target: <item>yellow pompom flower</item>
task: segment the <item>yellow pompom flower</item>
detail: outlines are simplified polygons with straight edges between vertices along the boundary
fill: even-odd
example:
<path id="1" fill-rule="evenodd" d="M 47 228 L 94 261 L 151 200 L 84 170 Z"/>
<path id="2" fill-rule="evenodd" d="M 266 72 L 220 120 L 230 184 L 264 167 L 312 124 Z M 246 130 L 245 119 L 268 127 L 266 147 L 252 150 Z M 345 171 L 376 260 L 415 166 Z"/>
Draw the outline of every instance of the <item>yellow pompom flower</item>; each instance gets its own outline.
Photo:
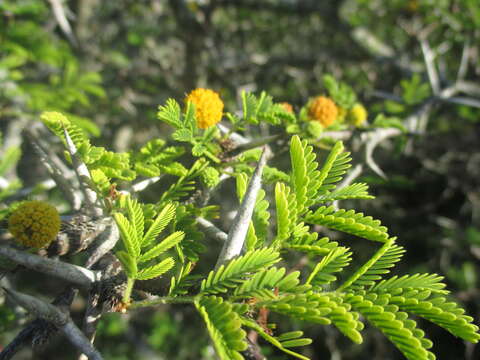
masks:
<path id="1" fill-rule="evenodd" d="M 368 115 L 367 111 L 364 106 L 358 103 L 357 102 L 350 110 L 348 117 L 349 122 L 355 126 L 358 127 L 362 125 L 367 119 Z"/>
<path id="2" fill-rule="evenodd" d="M 46 246 L 55 239 L 60 229 L 60 217 L 56 208 L 49 204 L 41 201 L 27 201 L 20 205 L 10 216 L 8 222 L 8 229 L 18 242 L 28 247 L 41 248 Z"/>
<path id="3" fill-rule="evenodd" d="M 200 129 L 205 129 L 216 124 L 221 120 L 223 112 L 224 104 L 217 93 L 215 91 L 208 89 L 198 88 L 189 93 L 185 100 L 186 103 L 190 102 L 195 105 L 195 110 L 197 125 Z"/>
<path id="4" fill-rule="evenodd" d="M 318 96 L 309 101 L 308 107 L 308 114 L 311 120 L 319 121 L 325 128 L 329 126 L 337 119 L 338 113 L 338 109 L 336 105 L 330 98 L 322 96 Z"/>

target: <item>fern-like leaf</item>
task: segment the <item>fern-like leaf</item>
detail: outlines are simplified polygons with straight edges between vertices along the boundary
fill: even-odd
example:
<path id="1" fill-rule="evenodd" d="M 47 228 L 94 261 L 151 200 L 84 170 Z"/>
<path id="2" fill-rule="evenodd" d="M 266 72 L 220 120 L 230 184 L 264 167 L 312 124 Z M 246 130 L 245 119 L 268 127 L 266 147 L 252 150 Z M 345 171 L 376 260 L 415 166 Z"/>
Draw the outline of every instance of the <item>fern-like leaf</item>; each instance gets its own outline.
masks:
<path id="1" fill-rule="evenodd" d="M 153 242 L 156 238 L 164 229 L 173 218 L 175 214 L 176 208 L 174 204 L 168 204 L 160 211 L 155 220 L 143 237 L 142 242 L 142 247 L 147 246 Z"/>
<path id="2" fill-rule="evenodd" d="M 382 276 L 390 272 L 389 269 L 393 267 L 395 263 L 399 261 L 405 252 L 404 248 L 395 244 L 394 237 L 385 243 L 375 254 L 346 281 L 339 289 L 340 290 L 350 289 L 355 290 L 362 289 L 369 286 L 373 286 L 377 280 L 381 280 Z"/>
<path id="3" fill-rule="evenodd" d="M 347 211 L 343 209 L 336 211 L 333 206 L 322 206 L 313 213 L 308 215 L 305 220 L 310 223 L 324 226 L 328 228 L 344 232 L 373 241 L 386 242 L 389 237 L 386 227 L 382 226 L 380 220 L 375 220 L 369 216 L 364 216 L 363 213 L 357 213 L 353 210 L 349 210 Z"/>
<path id="4" fill-rule="evenodd" d="M 265 307 L 274 312 L 288 316 L 299 320 L 312 322 L 325 325 L 331 324 L 333 322 L 337 327 L 354 341 L 358 343 L 362 341 L 359 331 L 362 326 L 358 320 L 358 316 L 349 311 L 351 305 L 342 303 L 337 297 L 326 294 L 315 293 L 309 290 L 308 292 L 283 296 L 279 298 L 259 302 L 254 306 L 261 307 Z"/>
<path id="5" fill-rule="evenodd" d="M 361 314 L 373 325 L 383 332 L 386 336 L 404 355 L 408 360 L 431 360 L 435 359 L 435 355 L 428 350 L 432 346 L 432 342 L 424 337 L 424 332 L 416 327 L 416 322 L 408 318 L 408 314 L 398 310 L 398 306 L 388 304 L 389 295 L 379 296 L 372 294 L 365 295 L 365 292 L 347 294 L 343 300 L 351 304 L 353 309 Z"/>
<path id="6" fill-rule="evenodd" d="M 444 296 L 438 295 L 430 297 L 431 291 L 427 290 L 423 291 L 415 290 L 409 290 L 395 296 L 391 296 L 390 303 L 396 305 L 403 310 L 421 317 L 434 323 L 448 331 L 452 334 L 473 343 L 477 343 L 480 339 L 479 329 L 477 325 L 472 324 L 473 318 L 464 314 L 465 311 L 454 302 L 448 302 Z"/>
<path id="7" fill-rule="evenodd" d="M 254 94 L 245 92 L 242 92 L 241 96 L 242 100 L 242 106 L 243 116 L 244 120 L 252 122 L 255 122 L 254 116 L 256 111 L 256 106 L 257 102 Z"/>
<path id="8" fill-rule="evenodd" d="M 244 281 L 244 279 L 252 273 L 260 271 L 272 265 L 280 260 L 279 253 L 271 248 L 266 248 L 262 249 L 250 251 L 244 255 L 236 258 L 214 271 L 210 272 L 207 278 L 202 281 L 201 286 L 201 293 L 224 293 L 230 288 L 235 287 L 240 283 Z"/>
<path id="9" fill-rule="evenodd" d="M 135 229 L 129 221 L 123 214 L 119 213 L 115 213 L 114 218 L 117 224 L 120 231 L 122 241 L 126 250 L 131 257 L 136 258 L 140 255 L 140 245 L 137 240 L 137 234 Z"/>
<path id="10" fill-rule="evenodd" d="M 297 208 L 299 214 L 305 212 L 314 202 L 321 184 L 321 173 L 317 170 L 318 164 L 315 160 L 316 156 L 313 152 L 312 146 L 307 145 L 306 141 L 302 142 L 298 136 L 292 136 L 291 143 L 290 152 L 292 169 L 291 180 L 292 187 L 296 196 Z"/>
<path id="11" fill-rule="evenodd" d="M 372 199 L 376 198 L 368 193 L 368 185 L 364 183 L 355 183 L 331 192 L 327 192 L 318 198 L 317 201 L 320 203 L 330 202 L 339 200 L 352 199 Z"/>
<path id="12" fill-rule="evenodd" d="M 238 314 L 232 310 L 232 306 L 229 302 L 224 302 L 222 298 L 213 296 L 208 296 L 195 303 L 197 309 L 203 318 L 205 322 L 212 341 L 216 350 L 217 354 L 221 360 L 243 360 L 243 356 L 239 352 L 247 349 L 246 335 L 245 331 L 241 329 L 242 322 Z"/>
<path id="13" fill-rule="evenodd" d="M 41 121 L 56 135 L 62 140 L 65 146 L 66 144 L 66 140 L 65 138 L 64 129 L 67 130 L 70 137 L 77 148 L 78 149 L 82 147 L 82 145 L 88 149 L 90 145 L 89 141 L 84 132 L 81 128 L 71 122 L 66 116 L 59 112 L 55 112 L 43 112 L 40 117 Z"/>
<path id="14" fill-rule="evenodd" d="M 178 231 L 173 233 L 168 236 L 158 244 L 148 251 L 140 256 L 137 262 L 145 262 L 155 258 L 162 254 L 164 252 L 176 245 L 182 241 L 185 235 L 182 231 Z"/>
<path id="15" fill-rule="evenodd" d="M 338 280 L 334 273 L 342 271 L 344 267 L 348 266 L 351 260 L 352 251 L 350 253 L 349 248 L 343 247 L 338 247 L 331 250 L 327 255 L 323 257 L 321 261 L 316 265 L 306 281 L 307 284 L 311 284 L 315 286 L 324 286 L 332 282 Z"/>
<path id="16" fill-rule="evenodd" d="M 136 274 L 136 279 L 141 280 L 146 280 L 150 279 L 155 278 L 163 274 L 172 268 L 174 264 L 174 259 L 170 257 L 165 259 L 159 263 L 153 266 L 144 269 L 138 272 L 137 276 Z"/>
<path id="17" fill-rule="evenodd" d="M 349 152 L 344 152 L 344 148 L 343 143 L 339 141 L 335 143 L 322 168 L 320 171 L 320 175 L 318 179 L 320 185 L 316 193 L 321 196 L 325 195 L 328 192 L 335 188 L 335 183 L 341 180 L 343 176 L 351 165 L 350 164 L 351 159 Z"/>
<path id="18" fill-rule="evenodd" d="M 291 188 L 282 183 L 277 183 L 275 189 L 275 195 L 277 219 L 277 235 L 273 242 L 273 246 L 281 246 L 284 241 L 289 238 L 294 229 L 297 220 L 296 211 L 297 206 L 295 202 L 295 195 L 291 193 Z"/>
<path id="19" fill-rule="evenodd" d="M 411 275 L 405 275 L 401 277 L 396 276 L 396 275 L 388 279 L 382 280 L 375 285 L 370 291 L 379 292 L 387 292 L 392 291 L 399 288 L 403 289 L 405 288 L 412 289 L 425 290 L 429 290 L 436 293 L 443 294 L 447 294 L 450 292 L 444 289 L 447 286 L 441 282 L 444 278 L 436 274 L 417 274 Z"/>
<path id="20" fill-rule="evenodd" d="M 258 272 L 252 277 L 241 284 L 241 286 L 236 288 L 234 292 L 234 296 L 241 297 L 252 297 L 261 298 L 266 295 L 270 298 L 274 297 L 274 289 L 282 293 L 293 292 L 300 292 L 308 290 L 309 286 L 298 286 L 300 271 L 295 271 L 285 275 L 286 271 L 285 268 L 270 267 L 272 268 Z M 266 294 L 263 290 L 269 290 L 271 294 Z"/>
<path id="21" fill-rule="evenodd" d="M 334 249 L 338 246 L 338 242 L 331 242 L 328 237 L 323 237 L 318 240 L 318 233 L 302 232 L 300 236 L 295 231 L 293 240 L 285 243 L 283 247 L 297 251 L 304 252 L 313 255 L 326 255 L 330 253 Z"/>
<path id="22" fill-rule="evenodd" d="M 363 342 L 363 339 L 360 332 L 364 327 L 363 323 L 359 319 L 359 315 L 357 311 L 352 311 L 351 306 L 349 303 L 343 301 L 342 296 L 334 292 L 330 293 L 325 293 L 335 305 L 332 310 L 327 316 L 338 329 L 346 336 L 356 343 L 359 344 Z"/>
<path id="23" fill-rule="evenodd" d="M 144 226 L 144 217 L 142 209 L 139 203 L 134 199 L 129 196 L 126 203 L 127 207 L 127 213 L 131 223 L 135 231 L 136 238 L 135 242 L 141 245 L 143 243 L 142 238 L 143 240 Z"/>
<path id="24" fill-rule="evenodd" d="M 177 128 L 182 127 L 181 116 L 181 110 L 179 105 L 176 101 L 172 99 L 168 99 L 165 106 L 160 106 L 157 115 L 159 119 Z"/>

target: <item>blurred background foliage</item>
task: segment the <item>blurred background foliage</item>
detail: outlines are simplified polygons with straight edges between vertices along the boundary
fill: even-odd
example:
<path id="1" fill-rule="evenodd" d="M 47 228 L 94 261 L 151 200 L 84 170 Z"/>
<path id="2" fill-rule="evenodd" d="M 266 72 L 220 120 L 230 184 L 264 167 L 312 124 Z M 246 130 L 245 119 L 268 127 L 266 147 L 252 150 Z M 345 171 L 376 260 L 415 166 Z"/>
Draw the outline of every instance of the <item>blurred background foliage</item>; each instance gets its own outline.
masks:
<path id="1" fill-rule="evenodd" d="M 117 0 L 2 0 L 0 4 L 0 130 L 2 134 L 0 175 L 9 181 L 9 188 L 0 183 L 0 200 L 14 193 L 23 185 L 33 185 L 45 179 L 31 177 L 31 166 L 37 166 L 29 144 L 22 140 L 22 130 L 44 110 L 61 110 L 93 137 L 95 142 L 119 151 L 135 148 L 155 137 L 165 137 L 167 129 L 155 121 L 156 108 L 171 96 L 179 101 L 194 87 L 208 87 L 219 91 L 227 106 L 233 109 L 242 91 L 267 91 L 277 101 L 289 101 L 297 111 L 313 96 L 326 92 L 321 79 L 328 73 L 352 86 L 368 110 L 370 119 L 381 113 L 403 120 L 421 111 L 425 132 L 420 136 L 408 136 L 385 141 L 375 153 L 375 160 L 387 176 L 383 178 L 371 171 L 365 171 L 360 179 L 369 183 L 377 200 L 355 205 L 385 223 L 407 249 L 407 255 L 401 263 L 401 272 L 434 272 L 446 275 L 447 284 L 473 317 L 480 320 L 479 262 L 480 256 L 480 74 L 480 3 L 476 0 L 346 0 L 342 1 L 290 0 Z M 197 315 L 181 307 L 166 306 L 154 312 L 147 310 L 127 316 L 111 314 L 103 319 L 96 342 L 106 359 L 212 359 L 212 351 Z M 371 331 L 362 345 L 353 345 L 332 328 L 309 325 L 304 331 L 315 341 L 306 354 L 314 359 L 402 359 L 400 354 L 378 331 Z M 425 323 L 423 327 L 436 346 L 433 350 L 440 359 L 480 359 L 479 347 L 454 339 L 441 329 Z M 13 337 L 19 320 L 8 308 L 0 307 L 0 346 Z M 35 359 L 70 359 L 67 350 L 59 351 L 59 340 L 36 352 Z M 371 248 L 352 243 L 352 247 L 370 256 Z M 304 324 L 285 324 L 284 331 L 304 328 Z M 265 352 L 269 359 L 285 359 L 284 355 Z M 353 136 L 345 142 L 352 151 L 356 148 Z M 356 162 L 364 162 L 364 153 L 353 153 Z M 28 350 L 17 358 L 31 358 Z M 80 299 L 78 305 L 79 320 L 83 309 Z M 54 281 L 38 277 L 38 281 Z"/>

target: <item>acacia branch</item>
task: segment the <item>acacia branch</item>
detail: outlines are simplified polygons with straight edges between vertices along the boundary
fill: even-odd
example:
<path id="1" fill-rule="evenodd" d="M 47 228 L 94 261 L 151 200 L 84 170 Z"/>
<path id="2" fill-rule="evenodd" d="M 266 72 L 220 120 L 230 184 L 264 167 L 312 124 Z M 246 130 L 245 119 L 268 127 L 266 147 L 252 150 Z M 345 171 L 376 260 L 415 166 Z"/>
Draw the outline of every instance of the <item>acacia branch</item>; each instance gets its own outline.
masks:
<path id="1" fill-rule="evenodd" d="M 85 200 L 92 215 L 99 217 L 103 214 L 102 208 L 97 204 L 98 198 L 97 194 L 90 186 L 89 181 L 91 181 L 91 177 L 88 169 L 84 162 L 77 156 L 77 149 L 74 143 L 69 135 L 67 130 L 64 128 L 64 134 L 68 150 L 72 159 L 72 163 L 74 167 L 75 173 L 77 174 L 80 186 L 85 197 Z"/>
<path id="2" fill-rule="evenodd" d="M 255 205 L 258 193 L 261 187 L 261 183 L 262 173 L 267 161 L 267 148 L 265 147 L 247 188 L 244 198 L 236 215 L 218 259 L 217 261 L 216 268 L 217 268 L 229 260 L 241 254 L 244 244 L 245 239 L 249 226 Z"/>
<path id="3" fill-rule="evenodd" d="M 428 77 L 434 94 L 439 94 L 440 90 L 440 82 L 439 77 L 434 61 L 434 54 L 429 45 L 427 40 L 424 38 L 420 39 L 420 43 L 425 63 L 426 64 Z"/>
<path id="4" fill-rule="evenodd" d="M 155 177 L 149 178 L 138 182 L 132 185 L 132 192 L 138 192 L 143 190 L 149 186 L 158 182 L 161 178 L 161 176 L 157 176 Z"/>
<path id="5" fill-rule="evenodd" d="M 207 220 L 201 217 L 197 217 L 196 220 L 197 224 L 202 231 L 206 233 L 206 235 L 220 242 L 224 243 L 226 242 L 228 238 L 228 234 L 223 231 L 214 225 L 214 224 Z"/>
<path id="6" fill-rule="evenodd" d="M 17 264 L 22 265 L 30 269 L 56 277 L 77 285 L 88 288 L 95 282 L 100 280 L 101 274 L 97 272 L 86 269 L 86 268 L 43 257 L 14 249 L 14 248 L 7 245 L 0 245 L 0 255 L 4 256 Z"/>
<path id="7" fill-rule="evenodd" d="M 93 346 L 73 322 L 68 314 L 62 311 L 56 307 L 35 297 L 28 295 L 9 289 L 3 288 L 9 298 L 13 301 L 17 303 L 31 313 L 40 318 L 52 323 L 54 325 L 60 329 L 73 345 L 74 345 L 82 352 L 86 354 L 91 360 L 102 360 L 102 356 Z"/>
<path id="8" fill-rule="evenodd" d="M 109 225 L 100 235 L 97 241 L 98 245 L 92 250 L 90 256 L 85 264 L 85 268 L 89 269 L 103 257 L 114 248 L 119 239 L 119 230 L 116 224 L 111 217 L 109 219 Z"/>
<path id="9" fill-rule="evenodd" d="M 67 180 L 67 179 L 72 178 L 73 172 L 65 167 L 62 162 L 57 156 L 56 154 L 49 150 L 49 148 L 40 141 L 40 136 L 32 129 L 25 132 L 35 150 L 41 162 L 47 170 L 57 186 L 59 187 L 64 194 L 74 210 L 80 209 L 81 205 L 81 198 L 77 192 Z"/>
<path id="10" fill-rule="evenodd" d="M 465 77 L 467 73 L 468 67 L 468 63 L 470 52 L 470 39 L 467 39 L 464 44 L 461 58 L 460 63 L 457 74 L 457 82 L 463 80 Z"/>

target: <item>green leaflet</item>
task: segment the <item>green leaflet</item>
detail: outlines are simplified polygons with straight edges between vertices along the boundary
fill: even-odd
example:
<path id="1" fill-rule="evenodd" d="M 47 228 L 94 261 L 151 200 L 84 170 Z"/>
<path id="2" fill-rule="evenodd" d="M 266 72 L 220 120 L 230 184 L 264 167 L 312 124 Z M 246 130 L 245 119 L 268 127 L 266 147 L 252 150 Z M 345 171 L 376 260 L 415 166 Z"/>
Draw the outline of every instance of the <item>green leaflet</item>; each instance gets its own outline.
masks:
<path id="1" fill-rule="evenodd" d="M 362 289 L 365 287 L 374 285 L 376 281 L 381 280 L 382 276 L 390 272 L 389 268 L 392 268 L 396 262 L 399 262 L 405 251 L 402 247 L 395 244 L 395 239 L 393 238 L 387 241 L 371 258 L 348 279 L 339 289 L 344 290 L 349 288 L 354 289 Z"/>
<path id="2" fill-rule="evenodd" d="M 297 207 L 296 202 L 295 195 L 291 193 L 291 188 L 282 183 L 277 183 L 275 189 L 276 212 L 277 216 L 277 235 L 273 242 L 274 246 L 281 246 L 283 242 L 289 238 L 294 229 L 297 219 L 297 215 L 296 211 Z"/>
<path id="3" fill-rule="evenodd" d="M 396 276 L 396 275 L 388 279 L 382 280 L 375 285 L 371 290 L 377 292 L 384 292 L 391 291 L 395 289 L 403 288 L 407 288 L 423 290 L 430 290 L 430 291 L 442 294 L 447 294 L 450 292 L 443 289 L 447 286 L 443 283 L 442 284 L 443 277 L 436 274 L 417 274 L 411 275 L 405 275 L 401 277 Z"/>
<path id="4" fill-rule="evenodd" d="M 312 205 L 319 189 L 322 183 L 320 178 L 322 174 L 317 170 L 318 164 L 315 160 L 316 156 L 313 152 L 313 148 L 307 145 L 306 141 L 301 141 L 298 136 L 292 136 L 290 151 L 292 171 L 291 176 L 291 184 L 296 196 L 298 214 L 301 214 L 306 211 L 308 207 Z"/>
<path id="5" fill-rule="evenodd" d="M 64 133 L 64 129 L 67 130 L 70 137 L 77 148 L 80 148 L 82 144 L 86 144 L 87 150 L 91 147 L 88 139 L 83 131 L 76 125 L 69 121 L 66 116 L 59 112 L 52 112 L 43 112 L 40 116 L 41 121 L 56 135 L 63 141 L 64 145 L 66 145 L 66 142 Z"/>
<path id="6" fill-rule="evenodd" d="M 232 288 L 243 282 L 245 278 L 249 276 L 250 273 L 259 271 L 272 265 L 280 260 L 279 253 L 271 248 L 262 248 L 264 249 L 253 250 L 248 252 L 244 255 L 236 258 L 226 264 L 221 266 L 218 270 L 210 272 L 207 278 L 202 281 L 201 286 L 201 293 L 205 294 L 222 293 L 227 292 L 229 288 Z"/>
<path id="7" fill-rule="evenodd" d="M 119 213 L 115 213 L 114 218 L 120 231 L 122 241 L 126 250 L 128 254 L 134 258 L 138 257 L 140 250 L 140 244 L 138 243 L 137 234 L 135 229 L 127 218 L 123 214 Z"/>
<path id="8" fill-rule="evenodd" d="M 341 231 L 360 237 L 373 241 L 386 242 L 388 238 L 387 228 L 381 225 L 380 220 L 375 220 L 369 216 L 364 216 L 363 213 L 357 213 L 353 210 L 348 210 L 341 209 L 336 212 L 333 206 L 322 206 L 313 213 L 309 214 L 306 218 L 307 222 L 327 227 L 332 229 Z"/>
<path id="9" fill-rule="evenodd" d="M 348 266 L 351 260 L 352 251 L 351 253 L 348 248 L 344 247 L 338 247 L 329 251 L 327 255 L 323 257 L 321 261 L 316 264 L 316 265 L 310 274 L 306 282 L 307 284 L 311 284 L 317 286 L 323 286 L 337 280 L 337 277 L 333 274 L 337 272 L 341 272 L 344 267 Z"/>
<path id="10" fill-rule="evenodd" d="M 404 355 L 407 359 L 414 360 L 426 359 L 425 360 L 435 359 L 435 355 L 428 350 L 432 345 L 431 341 L 424 338 L 424 333 L 416 327 L 416 321 L 408 319 L 408 315 L 404 312 L 398 311 L 398 307 L 393 305 L 388 305 L 388 297 L 365 296 L 358 294 L 350 294 L 345 297 L 345 301 L 351 304 L 354 310 L 360 313 L 371 323 L 386 335 Z"/>
<path id="11" fill-rule="evenodd" d="M 284 107 L 279 104 L 274 104 L 272 97 L 265 92 L 261 92 L 258 97 L 251 93 L 242 92 L 241 96 L 242 100 L 242 104 L 243 120 L 248 123 L 257 124 L 261 122 L 267 122 L 275 125 L 280 124 L 282 120 L 289 121 L 295 121 L 295 116 L 284 109 Z"/>
<path id="12" fill-rule="evenodd" d="M 146 246 L 153 242 L 156 238 L 164 229 L 168 225 L 175 215 L 175 206 L 172 204 L 167 204 L 159 213 L 153 223 L 142 238 L 142 246 Z"/>
<path id="13" fill-rule="evenodd" d="M 368 185 L 364 183 L 355 183 L 349 185 L 345 187 L 331 192 L 327 192 L 318 198 L 318 202 L 322 203 L 335 201 L 339 200 L 350 199 L 374 199 L 375 197 L 368 194 Z"/>
<path id="14" fill-rule="evenodd" d="M 176 101 L 172 99 L 168 99 L 165 106 L 160 106 L 157 114 L 157 118 L 177 128 L 182 127 L 181 118 L 181 110 L 179 105 Z"/>
<path id="15" fill-rule="evenodd" d="M 157 237 L 173 218 L 176 210 L 174 204 L 167 204 L 159 213 L 156 218 L 151 224 L 146 233 L 144 235 L 145 225 L 145 218 L 144 211 L 138 202 L 132 199 L 128 196 L 122 202 L 128 218 L 118 212 L 114 214 L 114 218 L 120 231 L 123 244 L 126 251 L 119 251 L 117 254 L 128 276 L 133 279 L 141 280 L 145 280 L 157 277 L 163 274 L 172 268 L 174 264 L 173 258 L 169 257 L 151 266 L 139 265 L 139 264 L 149 262 L 158 258 L 169 249 L 179 244 L 184 239 L 184 233 L 180 231 L 174 232 L 158 243 L 152 246 Z"/>
<path id="16" fill-rule="evenodd" d="M 182 231 L 178 231 L 171 234 L 167 237 L 161 242 L 153 247 L 141 256 L 139 257 L 138 262 L 145 262 L 154 258 L 173 247 L 183 240 L 185 235 Z"/>
<path id="17" fill-rule="evenodd" d="M 300 282 L 299 278 L 300 272 L 298 271 L 292 272 L 286 275 L 286 268 L 280 268 L 272 267 L 258 272 L 257 272 L 249 279 L 243 282 L 240 286 L 235 289 L 234 294 L 235 297 L 275 298 L 274 290 L 281 292 L 299 292 L 308 290 L 310 286 L 297 286 Z"/>
<path id="18" fill-rule="evenodd" d="M 170 257 L 153 266 L 143 269 L 139 271 L 136 277 L 137 280 L 146 280 L 150 279 L 155 278 L 163 274 L 172 268 L 174 264 L 174 260 Z"/>
<path id="19" fill-rule="evenodd" d="M 312 233 L 308 232 L 309 228 L 307 227 L 303 228 L 303 223 L 300 223 L 301 231 L 299 231 L 298 227 L 294 229 L 293 239 L 285 243 L 284 246 L 286 248 L 291 249 L 296 251 L 308 253 L 312 255 L 327 255 L 330 251 L 338 246 L 338 242 L 331 242 L 328 237 L 323 237 L 318 240 L 318 233 Z"/>
<path id="20" fill-rule="evenodd" d="M 359 343 L 363 342 L 359 331 L 364 327 L 358 320 L 358 314 L 349 311 L 351 306 L 347 303 L 344 303 L 341 298 L 336 295 L 316 293 L 311 291 L 305 293 L 287 295 L 280 298 L 262 301 L 256 304 L 257 307 L 265 307 L 272 311 L 300 320 L 326 325 L 333 323 L 338 329 L 353 341 Z"/>
<path id="21" fill-rule="evenodd" d="M 241 329 L 242 322 L 238 314 L 232 310 L 232 306 L 229 302 L 224 302 L 222 298 L 213 296 L 208 296 L 195 303 L 197 309 L 203 318 L 207 327 L 211 339 L 218 355 L 223 360 L 242 360 L 243 356 L 239 352 L 247 349 L 246 335 L 245 331 Z"/>
<path id="22" fill-rule="evenodd" d="M 429 290 L 410 290 L 407 288 L 397 295 L 391 296 L 389 302 L 392 304 L 397 305 L 400 309 L 421 317 L 432 322 L 448 331 L 453 335 L 474 343 L 476 343 L 480 340 L 479 329 L 477 325 L 472 324 L 473 318 L 464 314 L 465 311 L 454 302 L 449 302 L 444 296 L 433 293 Z"/>

